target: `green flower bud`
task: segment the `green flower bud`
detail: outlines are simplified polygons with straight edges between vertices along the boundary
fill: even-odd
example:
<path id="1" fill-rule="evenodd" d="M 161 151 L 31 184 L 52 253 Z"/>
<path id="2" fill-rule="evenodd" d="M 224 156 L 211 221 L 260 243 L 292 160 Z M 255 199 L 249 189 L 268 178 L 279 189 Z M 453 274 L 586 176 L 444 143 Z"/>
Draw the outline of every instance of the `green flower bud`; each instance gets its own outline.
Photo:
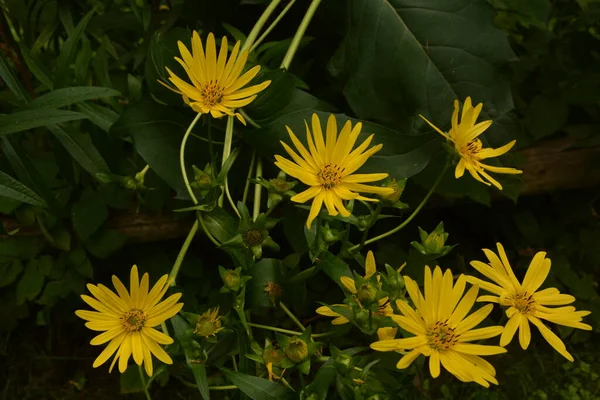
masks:
<path id="1" fill-rule="evenodd" d="M 306 343 L 302 339 L 298 338 L 292 338 L 288 343 L 283 350 L 286 356 L 295 363 L 299 363 L 303 361 L 308 355 L 308 347 Z"/>
<path id="2" fill-rule="evenodd" d="M 278 366 L 282 363 L 281 362 L 285 357 L 285 355 L 281 350 L 277 349 L 270 347 L 272 348 L 266 348 L 263 353 L 263 360 L 267 363 L 272 362 L 273 364 L 274 365 Z"/>
<path id="3" fill-rule="evenodd" d="M 394 190 L 390 194 L 380 195 L 381 199 L 385 201 L 390 203 L 394 203 L 398 202 L 405 188 L 406 180 L 400 181 L 400 182 L 393 178 L 392 178 L 385 187 L 389 188 Z"/>
<path id="4" fill-rule="evenodd" d="M 334 364 L 339 373 L 343 374 L 353 369 L 354 363 L 353 357 L 347 354 L 341 353 L 334 360 L 335 364 Z"/>
<path id="5" fill-rule="evenodd" d="M 441 249 L 444 245 L 445 241 L 444 235 L 443 233 L 435 232 L 435 231 L 428 235 L 428 236 L 424 242 L 423 244 L 425 248 L 426 249 L 430 252 L 436 252 Z"/>
<path id="6" fill-rule="evenodd" d="M 274 179 L 268 180 L 271 185 L 274 191 L 280 194 L 284 194 L 285 193 L 293 188 L 294 184 L 293 182 L 288 182 L 283 178 L 279 178 L 279 177 Z"/>
<path id="7" fill-rule="evenodd" d="M 245 246 L 250 248 L 259 245 L 263 242 L 267 235 L 266 236 L 263 230 L 252 228 L 245 231 L 242 235 L 243 241 Z"/>
<path id="8" fill-rule="evenodd" d="M 237 291 L 240 289 L 241 285 L 241 280 L 240 273 L 230 269 L 228 269 L 223 277 L 223 281 L 226 288 L 232 291 Z"/>
<path id="9" fill-rule="evenodd" d="M 132 190 L 136 190 L 137 188 L 137 183 L 135 179 L 131 177 L 127 176 L 126 176 L 122 178 L 121 182 L 122 186 L 128 189 Z"/>
<path id="10" fill-rule="evenodd" d="M 376 300 L 377 294 L 378 289 L 368 282 L 363 284 L 358 288 L 357 293 L 358 298 L 363 304 L 367 305 L 374 302 Z"/>
<path id="11" fill-rule="evenodd" d="M 194 331 L 196 335 L 207 338 L 208 337 L 215 335 L 223 329 L 221 324 L 219 312 L 219 307 L 212 309 L 210 309 L 198 317 Z"/>

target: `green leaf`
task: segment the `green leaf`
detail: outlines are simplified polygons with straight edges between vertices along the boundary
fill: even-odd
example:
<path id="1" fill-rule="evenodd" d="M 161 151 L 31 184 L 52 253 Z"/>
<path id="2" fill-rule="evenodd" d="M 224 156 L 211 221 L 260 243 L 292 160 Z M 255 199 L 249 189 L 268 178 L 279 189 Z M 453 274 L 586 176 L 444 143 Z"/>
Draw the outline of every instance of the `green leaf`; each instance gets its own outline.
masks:
<path id="1" fill-rule="evenodd" d="M 22 262 L 19 260 L 14 260 L 11 262 L 9 261 L 0 263 L 0 288 L 6 287 L 14 282 L 24 269 Z"/>
<path id="2" fill-rule="evenodd" d="M 59 55 L 56 61 L 55 87 L 59 88 L 65 86 L 67 80 L 67 76 L 69 72 L 69 68 L 75 56 L 77 48 L 77 44 L 81 38 L 89 22 L 96 10 L 95 7 L 85 15 L 74 30 L 69 36 L 69 37 L 63 44 Z"/>
<path id="3" fill-rule="evenodd" d="M 26 104 L 30 97 L 23 87 L 20 83 L 17 77 L 14 75 L 12 70 L 5 61 L 5 56 L 0 57 L 0 77 L 2 81 L 6 84 L 13 93 L 17 99 L 19 101 Z"/>
<path id="4" fill-rule="evenodd" d="M 18 259 L 23 260 L 27 260 L 36 256 L 42 249 L 44 245 L 43 240 L 38 237 L 8 237 L 0 239 L 0 263 L 2 262 L 13 261 Z"/>
<path id="5" fill-rule="evenodd" d="M 27 300 L 34 300 L 43 288 L 44 280 L 44 275 L 40 273 L 38 260 L 33 259 L 28 262 L 23 275 L 17 284 L 16 293 L 16 304 L 19 305 L 23 304 Z"/>
<path id="6" fill-rule="evenodd" d="M 322 258 L 321 258 L 319 266 L 343 291 L 345 288 L 342 284 L 340 278 L 343 276 L 349 277 L 354 279 L 352 272 L 349 267 L 347 263 L 346 263 L 338 257 L 334 256 L 331 252 L 326 252 Z"/>
<path id="7" fill-rule="evenodd" d="M 74 227 L 77 232 L 83 241 L 86 241 L 95 232 L 99 229 L 106 220 L 108 216 L 108 210 L 105 202 L 97 193 L 91 190 L 87 190 L 82 196 L 80 200 L 73 204 L 71 212 Z"/>
<path id="8" fill-rule="evenodd" d="M 53 108 L 53 109 L 65 107 L 82 101 L 108 97 L 119 96 L 120 92 L 110 88 L 104 87 L 83 86 L 79 87 L 71 87 L 54 90 L 39 97 L 29 103 L 27 108 L 32 109 Z"/>
<path id="9" fill-rule="evenodd" d="M 341 114 L 334 114 L 337 121 L 338 131 L 348 119 L 354 124 L 361 122 L 363 126 L 357 141 L 357 144 L 367 139 L 369 135 L 374 134 L 372 145 L 383 144 L 382 150 L 372 156 L 359 171 L 364 172 L 386 172 L 396 179 L 403 179 L 414 175 L 422 170 L 428 163 L 434 151 L 438 149 L 440 141 L 437 137 L 429 135 L 415 136 L 401 133 L 373 123 L 356 120 Z M 262 155 L 271 158 L 275 154 L 286 155 L 280 141 L 291 143 L 286 126 L 292 129 L 300 141 L 306 145 L 305 138 L 305 121 L 311 124 L 312 115 L 316 113 L 319 117 L 324 131 L 330 113 L 306 109 L 293 112 L 276 119 L 261 129 L 251 130 L 245 135 L 245 139 Z"/>
<path id="10" fill-rule="evenodd" d="M 73 158 L 88 172 L 93 176 L 99 173 L 111 174 L 106 162 L 92 142 L 88 134 L 70 129 L 64 129 L 56 125 L 48 125 L 47 127 L 61 143 Z"/>
<path id="11" fill-rule="evenodd" d="M 105 259 L 118 250 L 127 242 L 127 235 L 115 230 L 101 230 L 90 237 L 85 244 L 86 249 L 95 257 Z"/>
<path id="12" fill-rule="evenodd" d="M 28 204 L 47 207 L 46 202 L 30 189 L 10 176 L 1 171 L 0 172 L 0 195 L 20 201 Z"/>
<path id="13" fill-rule="evenodd" d="M 196 384 L 201 395 L 204 400 L 209 400 L 210 398 L 208 380 L 206 369 L 206 365 L 203 363 L 198 364 L 191 364 L 190 368 L 191 368 Z"/>
<path id="14" fill-rule="evenodd" d="M 18 111 L 5 116 L 0 116 L 0 137 L 14 133 L 23 131 L 42 126 L 83 119 L 87 117 L 84 114 L 67 110 L 45 109 L 37 109 L 33 110 L 28 110 Z"/>
<path id="15" fill-rule="evenodd" d="M 431 131 L 418 114 L 425 115 L 432 123 L 449 125 L 453 101 L 471 96 L 475 102 L 484 102 L 489 115 L 493 119 L 506 113 L 513 108 L 509 82 L 500 72 L 501 67 L 516 58 L 508 43 L 506 35 L 493 25 L 494 9 L 484 0 L 430 0 L 425 3 L 421 0 L 346 0 L 347 23 L 336 25 L 343 27 L 344 39 L 330 64 L 330 71 L 336 76 L 345 78 L 344 94 L 354 112 L 361 118 L 371 120 L 409 132 L 417 130 Z"/>
<path id="16" fill-rule="evenodd" d="M 103 130 L 103 131 L 108 132 L 113 124 L 119 119 L 119 114 L 112 110 L 106 107 L 91 103 L 77 103 L 76 106 L 80 112 L 87 116 L 89 120 Z"/>
<path id="17" fill-rule="evenodd" d="M 228 380 L 239 388 L 244 393 L 254 400 L 279 400 L 287 398 L 292 394 L 286 387 L 281 384 L 275 383 L 263 378 L 232 371 L 224 368 L 219 369 L 225 374 Z"/>
<path id="18" fill-rule="evenodd" d="M 137 365 L 130 365 L 124 373 L 120 374 L 120 390 L 121 394 L 138 393 L 143 392 L 144 388 Z"/>
<path id="19" fill-rule="evenodd" d="M 237 234 L 238 224 L 237 220 L 231 215 L 221 208 L 214 208 L 211 212 L 201 214 L 208 229 L 215 238 L 222 243 L 224 243 Z"/>
<path id="20" fill-rule="evenodd" d="M 35 59 L 31 51 L 21 42 L 20 47 L 21 53 L 29 69 L 38 80 L 45 86 L 50 90 L 52 90 L 54 86 L 51 76 L 51 74 L 42 63 Z"/>
<path id="21" fill-rule="evenodd" d="M 281 270 L 280 265 L 281 261 L 277 259 L 266 258 L 250 266 L 248 270 L 248 275 L 252 277 L 246 285 L 247 289 L 247 295 L 246 300 L 251 308 L 268 308 L 273 306 L 272 300 L 265 289 L 269 283 L 281 284 Z"/>
<path id="22" fill-rule="evenodd" d="M 544 137 L 549 136 L 558 131 L 567 121 L 569 114 L 569 106 L 564 100 L 557 97 L 549 97 L 537 94 L 529 105 L 527 111 L 527 120 L 530 133 L 538 140 Z"/>

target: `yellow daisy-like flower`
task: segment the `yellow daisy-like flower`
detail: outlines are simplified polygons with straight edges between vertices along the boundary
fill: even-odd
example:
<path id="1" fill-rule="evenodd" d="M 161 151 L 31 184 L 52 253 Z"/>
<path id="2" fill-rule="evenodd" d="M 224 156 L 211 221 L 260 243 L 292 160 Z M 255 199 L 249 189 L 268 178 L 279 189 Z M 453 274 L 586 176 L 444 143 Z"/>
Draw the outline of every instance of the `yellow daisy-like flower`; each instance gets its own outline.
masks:
<path id="1" fill-rule="evenodd" d="M 221 316 L 219 314 L 219 307 L 215 307 L 217 308 L 210 309 L 205 312 L 198 317 L 195 328 L 194 333 L 200 336 L 207 338 L 215 335 L 224 329 L 220 320 Z"/>
<path id="2" fill-rule="evenodd" d="M 347 318 L 336 312 L 327 306 L 322 306 L 315 311 L 322 316 L 335 317 L 332 321 L 332 325 L 342 325 L 350 322 Z M 340 277 L 341 282 L 348 291 L 354 295 L 357 296 L 361 289 L 366 293 L 375 289 L 375 294 L 377 289 L 375 288 L 357 288 L 354 279 L 344 276 Z M 392 309 L 388 296 L 378 300 L 378 310 L 377 315 L 384 316 L 389 316 L 393 315 L 393 307 Z M 365 274 L 364 278 L 367 279 L 376 273 L 376 265 L 374 256 L 371 250 L 369 251 L 366 258 L 365 269 Z M 350 309 L 351 307 L 346 304 L 336 304 L 333 306 L 340 306 Z M 379 288 L 381 288 L 381 284 L 379 282 Z"/>
<path id="3" fill-rule="evenodd" d="M 516 139 L 497 149 L 487 148 L 483 148 L 482 141 L 478 138 L 492 123 L 491 119 L 475 124 L 484 104 L 480 103 L 473 108 L 470 97 L 467 97 L 463 106 L 461 117 L 459 123 L 459 102 L 455 99 L 454 106 L 454 110 L 451 121 L 452 127 L 448 133 L 446 134 L 423 116 L 420 115 L 427 123 L 448 140 L 452 142 L 458 155 L 461 157 L 455 170 L 455 176 L 457 179 L 463 176 L 465 169 L 470 173 L 473 178 L 489 186 L 491 184 L 502 190 L 501 184 L 489 175 L 486 170 L 491 172 L 505 174 L 521 174 L 523 171 L 512 168 L 490 166 L 481 162 L 481 160 L 500 156 L 508 152 L 515 145 Z"/>
<path id="4" fill-rule="evenodd" d="M 196 112 L 204 114 L 210 113 L 214 118 L 219 118 L 225 115 L 236 116 L 244 125 L 246 120 L 238 113 L 234 113 L 235 109 L 243 107 L 249 104 L 256 98 L 258 93 L 266 88 L 272 81 L 265 81 L 259 84 L 244 88 L 259 72 L 261 66 L 255 66 L 242 75 L 248 56 L 247 50 L 240 53 L 240 40 L 235 44 L 228 59 L 227 55 L 228 51 L 227 37 L 222 38 L 220 50 L 217 56 L 215 39 L 212 33 L 208 34 L 205 52 L 199 34 L 194 30 L 192 38 L 192 54 L 181 41 L 177 42 L 182 58 L 175 57 L 187 74 L 191 84 L 186 82 L 175 74 L 168 68 L 169 80 L 175 85 L 175 89 L 163 83 L 169 89 L 183 96 L 184 101 Z"/>
<path id="5" fill-rule="evenodd" d="M 527 349 L 531 339 L 529 322 L 536 326 L 544 338 L 553 348 L 570 361 L 574 360 L 559 337 L 543 324 L 542 319 L 557 324 L 585 330 L 592 330 L 591 326 L 582 322 L 583 317 L 590 314 L 590 311 L 576 311 L 575 307 L 569 306 L 552 308 L 547 306 L 563 306 L 574 302 L 576 298 L 567 294 L 561 294 L 557 288 L 548 288 L 538 291 L 548 275 L 551 267 L 551 260 L 545 257 L 546 252 L 538 252 L 533 258 L 522 282 L 518 281 L 510 265 L 502 244 L 497 243 L 498 255 L 487 249 L 483 250 L 489 262 L 472 261 L 471 266 L 495 283 L 491 283 L 474 277 L 466 277 L 469 282 L 476 285 L 497 296 L 480 296 L 477 301 L 483 301 L 497 303 L 508 308 L 506 314 L 509 319 L 500 338 L 500 345 L 505 346 L 510 343 L 518 328 L 519 332 L 519 341 L 522 348 Z"/>
<path id="6" fill-rule="evenodd" d="M 495 377 L 495 370 L 492 365 L 479 356 L 484 355 L 493 355 L 507 352 L 503 347 L 468 343 L 470 342 L 493 337 L 501 334 L 503 327 L 497 326 L 473 329 L 488 316 L 494 305 L 487 305 L 468 316 L 477 296 L 479 287 L 473 286 L 463 298 L 466 282 L 465 276 L 461 275 L 453 286 L 452 273 L 448 269 L 443 275 L 440 268 L 436 266 L 433 275 L 429 267 L 425 267 L 424 297 L 418 287 L 417 283 L 407 276 L 404 277 L 407 290 L 416 310 L 400 299 L 395 302 L 402 315 L 394 315 L 390 317 L 402 328 L 416 336 L 407 338 L 377 341 L 371 344 L 371 348 L 378 351 L 396 351 L 411 350 L 400 359 L 397 365 L 399 369 L 407 368 L 421 354 L 429 358 L 429 367 L 432 377 L 437 378 L 440 373 L 440 364 L 460 380 L 466 382 L 475 382 L 486 387 L 491 383 L 497 384 Z"/>
<path id="7" fill-rule="evenodd" d="M 325 140 L 318 114 L 312 114 L 312 134 L 306 121 L 306 138 L 308 149 L 301 143 L 289 127 L 286 127 L 292 142 L 300 154 L 299 156 L 292 148 L 282 141 L 281 143 L 294 162 L 275 154 L 276 161 L 275 165 L 287 174 L 298 179 L 311 188 L 292 197 L 292 202 L 303 203 L 313 199 L 307 223 L 308 229 L 324 204 L 331 216 L 341 215 L 346 217 L 351 215 L 341 201 L 355 199 L 371 201 L 379 200 L 363 197 L 358 192 L 372 193 L 382 195 L 391 195 L 395 189 L 367 185 L 363 183 L 379 181 L 387 177 L 388 173 L 354 174 L 370 157 L 382 148 L 382 143 L 367 149 L 375 135 L 370 135 L 365 141 L 353 150 L 356 141 L 361 131 L 362 125 L 359 121 L 353 128 L 350 120 L 346 122 L 339 133 L 335 116 L 331 114 L 327 121 Z"/>
<path id="8" fill-rule="evenodd" d="M 167 335 L 152 328 L 175 315 L 181 310 L 183 303 L 177 303 L 182 293 L 173 294 L 165 300 L 161 301 L 169 286 L 167 275 L 162 276 L 154 286 L 149 291 L 149 274 L 145 273 L 140 282 L 138 278 L 138 269 L 134 264 L 130 273 L 130 292 L 114 274 L 112 280 L 118 294 L 102 284 L 95 285 L 88 284 L 87 288 L 94 297 L 84 295 L 80 298 L 97 311 L 80 310 L 74 311 L 77 316 L 87 321 L 85 325 L 91 330 L 103 332 L 91 340 L 90 344 L 97 346 L 110 342 L 92 364 L 94 368 L 103 364 L 115 353 L 109 372 L 118 361 L 119 372 L 124 373 L 131 355 L 138 366 L 144 364 L 146 372 L 151 377 L 153 373 L 152 354 L 165 364 L 172 364 L 172 358 L 158 345 L 165 345 L 173 343 L 173 339 Z"/>

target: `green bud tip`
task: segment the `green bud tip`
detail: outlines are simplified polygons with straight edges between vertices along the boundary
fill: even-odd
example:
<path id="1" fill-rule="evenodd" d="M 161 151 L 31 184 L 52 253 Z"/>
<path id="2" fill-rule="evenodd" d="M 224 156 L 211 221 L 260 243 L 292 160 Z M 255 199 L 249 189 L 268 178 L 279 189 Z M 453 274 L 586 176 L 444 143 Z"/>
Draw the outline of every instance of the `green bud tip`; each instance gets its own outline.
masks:
<path id="1" fill-rule="evenodd" d="M 284 352 L 289 359 L 296 363 L 299 363 L 305 359 L 308 355 L 308 347 L 306 343 L 302 340 L 298 338 L 292 338 L 284 348 Z"/>

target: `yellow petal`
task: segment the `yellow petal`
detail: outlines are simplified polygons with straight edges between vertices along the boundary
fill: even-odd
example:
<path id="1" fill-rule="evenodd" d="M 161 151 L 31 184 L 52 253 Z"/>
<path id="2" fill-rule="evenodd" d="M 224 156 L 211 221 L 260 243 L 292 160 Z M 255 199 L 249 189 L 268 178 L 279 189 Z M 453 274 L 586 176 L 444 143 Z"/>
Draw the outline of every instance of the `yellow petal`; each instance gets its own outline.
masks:
<path id="1" fill-rule="evenodd" d="M 367 254 L 365 268 L 366 272 L 365 275 L 365 279 L 367 279 L 376 273 L 376 265 L 374 255 L 372 251 L 369 251 Z"/>
<path id="2" fill-rule="evenodd" d="M 567 359 L 573 363 L 574 359 L 570 353 L 566 350 L 566 347 L 560 338 L 555 334 L 547 327 L 537 318 L 532 316 L 528 316 L 528 318 L 538 329 L 542 335 L 546 340 L 553 348 Z"/>
<path id="3" fill-rule="evenodd" d="M 118 336 L 113 339 L 100 354 L 95 360 L 93 364 L 93 368 L 96 368 L 105 363 L 110 357 L 119 347 L 122 343 L 126 335 L 127 334 L 123 332 Z"/>
<path id="4" fill-rule="evenodd" d="M 121 334 L 125 332 L 122 326 L 118 326 L 120 327 L 114 328 L 103 333 L 98 335 L 91 340 L 90 344 L 95 346 L 96 345 L 100 345 L 112 340 Z"/>
<path id="5" fill-rule="evenodd" d="M 132 337 L 131 333 L 124 338 L 123 342 L 120 347 L 118 367 L 120 372 L 124 373 L 127 368 L 129 357 L 130 359 L 132 348 L 132 343 L 131 341 Z"/>
<path id="6" fill-rule="evenodd" d="M 346 276 L 342 276 L 341 278 L 340 276 L 340 281 L 345 288 L 352 294 L 356 294 L 357 292 L 354 279 L 351 278 Z"/>
<path id="7" fill-rule="evenodd" d="M 493 355 L 505 353 L 508 351 L 504 348 L 499 346 L 485 345 L 474 344 L 466 343 L 457 343 L 453 348 L 455 351 L 468 354 L 481 355 Z"/>
<path id="8" fill-rule="evenodd" d="M 439 352 L 435 351 L 434 351 L 430 357 L 429 360 L 429 368 L 431 375 L 433 378 L 437 378 L 439 376 L 440 372 L 440 356 Z"/>
<path id="9" fill-rule="evenodd" d="M 421 354 L 419 350 L 415 349 L 414 349 L 403 356 L 399 361 L 396 366 L 396 368 L 400 369 L 404 369 L 410 366 L 414 360 L 420 356 Z"/>
<path id="10" fill-rule="evenodd" d="M 324 197 L 323 192 L 321 192 L 313 200 L 307 221 L 306 225 L 309 230 L 311 227 L 311 225 L 314 220 L 318 215 L 322 207 L 322 205 Z"/>
<path id="11" fill-rule="evenodd" d="M 134 332 L 131 336 L 132 353 L 134 361 L 137 365 L 141 365 L 144 359 L 143 352 L 143 344 L 140 332 Z"/>
<path id="12" fill-rule="evenodd" d="M 531 338 L 531 334 L 528 319 L 524 317 L 522 317 L 520 322 L 519 333 L 519 342 L 521 346 L 521 348 L 525 350 L 528 348 Z"/>

